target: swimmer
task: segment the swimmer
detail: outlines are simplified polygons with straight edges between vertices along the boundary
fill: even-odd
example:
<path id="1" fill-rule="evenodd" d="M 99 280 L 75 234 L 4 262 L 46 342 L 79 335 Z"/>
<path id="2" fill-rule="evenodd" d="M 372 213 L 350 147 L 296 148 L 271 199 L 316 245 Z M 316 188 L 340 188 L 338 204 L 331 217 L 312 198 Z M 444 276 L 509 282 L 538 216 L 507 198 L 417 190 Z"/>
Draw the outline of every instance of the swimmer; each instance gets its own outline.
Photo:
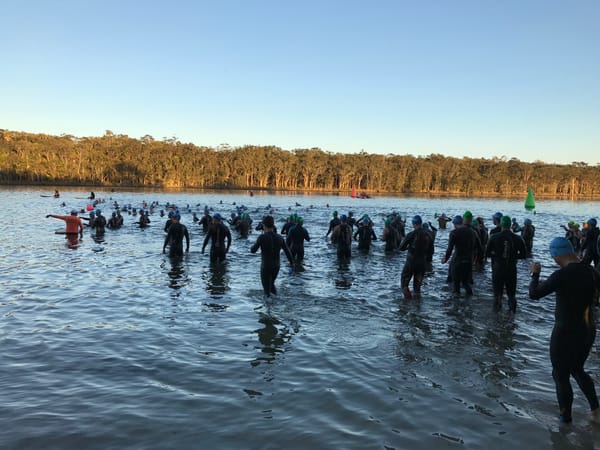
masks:
<path id="1" fill-rule="evenodd" d="M 82 221 L 78 216 L 77 210 L 73 209 L 69 215 L 58 215 L 50 214 L 46 215 L 46 218 L 53 217 L 65 221 L 66 226 L 65 233 L 67 235 L 75 235 L 79 234 L 80 238 L 83 237 L 83 225 Z"/>
<path id="2" fill-rule="evenodd" d="M 179 212 L 173 214 L 169 228 L 163 244 L 162 252 L 166 254 L 166 247 L 169 246 L 169 255 L 172 257 L 179 257 L 183 256 L 183 240 L 185 237 L 186 243 L 185 253 L 189 253 L 190 240 L 189 233 L 186 226 L 180 223 L 181 217 Z"/>
<path id="3" fill-rule="evenodd" d="M 409 288 L 411 278 L 413 281 L 413 288 L 415 295 L 419 296 L 426 268 L 427 257 L 429 253 L 433 254 L 433 240 L 429 232 L 423 229 L 423 222 L 420 215 L 415 215 L 412 220 L 413 230 L 406 235 L 400 246 L 400 251 L 408 251 L 406 261 L 401 274 L 401 286 L 405 299 L 412 299 L 412 294 Z"/>
<path id="4" fill-rule="evenodd" d="M 232 238 L 229 228 L 223 223 L 223 218 L 219 213 L 215 213 L 212 218 L 212 222 L 206 234 L 201 250 L 203 255 L 209 240 L 211 241 L 210 258 L 211 263 L 221 262 L 225 260 L 231 244 Z M 225 244 L 225 239 L 227 239 L 227 244 Z"/>
<path id="5" fill-rule="evenodd" d="M 503 231 L 493 234 L 488 243 L 486 249 L 486 257 L 492 257 L 492 281 L 494 296 L 494 309 L 497 311 L 501 310 L 503 291 L 505 287 L 508 299 L 509 309 L 512 313 L 516 313 L 517 260 L 526 258 L 527 254 L 525 243 L 521 237 L 510 230 L 511 224 L 511 219 L 507 216 L 503 216 L 500 223 Z"/>
<path id="6" fill-rule="evenodd" d="M 600 423 L 600 408 L 593 380 L 584 369 L 584 365 L 595 340 L 596 330 L 594 315 L 594 305 L 596 293 L 600 288 L 600 274 L 586 263 L 579 260 L 570 242 L 565 237 L 557 237 L 550 242 L 550 255 L 560 267 L 544 281 L 540 282 L 541 265 L 536 262 L 531 267 L 532 278 L 529 287 L 529 298 L 536 300 L 556 292 L 555 321 L 550 341 L 550 355 L 552 366 L 552 375 L 555 382 L 560 414 L 559 418 L 561 423 L 568 424 L 572 422 L 572 412 L 573 394 L 569 377 L 573 376 L 589 403 L 592 421 Z"/>
<path id="7" fill-rule="evenodd" d="M 261 253 L 261 281 L 265 296 L 269 297 L 273 294 L 278 294 L 274 283 L 277 277 L 280 269 L 280 253 L 283 250 L 291 266 L 293 265 L 293 260 L 292 255 L 282 236 L 274 232 L 274 220 L 272 216 L 266 216 L 263 220 L 263 225 L 264 231 L 257 239 L 255 243 L 249 250 L 255 254 L 260 247 Z"/>

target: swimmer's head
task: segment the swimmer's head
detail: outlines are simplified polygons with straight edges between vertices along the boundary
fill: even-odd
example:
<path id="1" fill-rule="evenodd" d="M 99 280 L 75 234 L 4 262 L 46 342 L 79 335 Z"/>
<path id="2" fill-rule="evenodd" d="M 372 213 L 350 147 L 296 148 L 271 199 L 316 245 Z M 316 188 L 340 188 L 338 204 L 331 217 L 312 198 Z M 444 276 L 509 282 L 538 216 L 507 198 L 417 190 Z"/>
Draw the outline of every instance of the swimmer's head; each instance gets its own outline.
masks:
<path id="1" fill-rule="evenodd" d="M 510 228 L 511 224 L 511 218 L 508 216 L 503 216 L 500 221 L 500 224 L 502 228 Z"/>
<path id="2" fill-rule="evenodd" d="M 574 250 L 572 245 L 570 241 L 563 237 L 555 237 L 550 243 L 549 249 L 552 257 L 558 257 L 569 254 L 574 254 Z"/>

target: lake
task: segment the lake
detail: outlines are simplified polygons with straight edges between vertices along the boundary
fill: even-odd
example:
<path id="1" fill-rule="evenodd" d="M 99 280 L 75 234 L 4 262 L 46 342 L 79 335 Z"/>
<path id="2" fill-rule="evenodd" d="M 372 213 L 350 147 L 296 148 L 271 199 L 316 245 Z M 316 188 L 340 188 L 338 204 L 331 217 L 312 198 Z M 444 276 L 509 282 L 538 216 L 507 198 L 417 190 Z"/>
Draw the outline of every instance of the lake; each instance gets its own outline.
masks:
<path id="1" fill-rule="evenodd" d="M 467 208 L 491 225 L 491 215 L 498 210 L 521 221 L 529 216 L 536 227 L 533 259 L 543 262 L 542 279 L 556 268 L 547 251 L 549 240 L 564 233 L 559 225 L 599 215 L 600 202 L 539 201 L 536 216 L 524 211 L 523 200 L 455 198 L 379 197 L 361 200 L 338 196 L 144 191 L 96 192 L 105 216 L 110 218 L 112 201 L 139 207 L 143 201 L 175 204 L 182 208 L 182 221 L 191 232 L 191 252 L 178 264 L 162 254 L 165 219 L 155 212 L 147 229 L 138 228 L 135 217 L 125 214 L 125 226 L 95 239 L 87 228 L 83 240 L 73 248 L 55 231 L 65 228 L 62 221 L 44 216 L 86 207 L 88 190 L 62 190 L 60 199 L 48 198 L 54 189 L 1 187 L 0 202 L 5 219 L 0 275 L 4 292 L 1 300 L 0 443 L 1 448 L 158 448 L 290 449 L 591 448 L 600 446 L 600 428 L 587 422 L 588 405 L 574 381 L 574 426 L 560 428 L 548 349 L 554 310 L 554 296 L 532 302 L 527 295 L 529 260 L 519 261 L 518 310 L 514 317 L 506 309 L 494 313 L 490 266 L 475 275 L 474 295 L 455 297 L 446 283 L 447 266 L 440 264 L 450 230 L 438 230 L 433 272 L 426 277 L 421 300 L 404 300 L 398 284 L 406 254 L 384 254 L 382 241 L 375 241 L 368 255 L 354 249 L 350 265 L 338 265 L 335 250 L 324 237 L 333 211 L 367 213 L 375 223 L 375 233 L 380 238 L 386 214 L 394 210 L 409 218 L 418 213 L 436 225 L 435 213 L 462 214 Z M 201 214 L 205 204 L 228 218 L 235 205 L 246 205 L 256 225 L 271 205 L 279 229 L 290 212 L 300 213 L 311 236 L 303 265 L 293 275 L 283 268 L 277 280 L 278 295 L 265 300 L 259 279 L 260 256 L 248 250 L 259 234 L 254 229 L 247 240 L 234 237 L 226 265 L 213 267 L 200 251 L 204 236 L 189 211 Z M 600 356 L 596 344 L 586 366 L 595 381 L 600 383 Z"/>

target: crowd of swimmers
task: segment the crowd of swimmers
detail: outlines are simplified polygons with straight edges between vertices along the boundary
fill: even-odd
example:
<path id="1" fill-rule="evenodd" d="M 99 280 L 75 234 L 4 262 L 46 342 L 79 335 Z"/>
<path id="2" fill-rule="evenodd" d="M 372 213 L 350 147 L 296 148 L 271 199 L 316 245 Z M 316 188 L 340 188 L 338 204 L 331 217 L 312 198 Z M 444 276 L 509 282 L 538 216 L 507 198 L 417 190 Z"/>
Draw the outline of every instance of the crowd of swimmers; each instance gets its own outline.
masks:
<path id="1" fill-rule="evenodd" d="M 426 273 L 432 270 L 435 240 L 439 229 L 445 229 L 451 224 L 447 247 L 441 259 L 442 264 L 448 264 L 447 281 L 455 294 L 460 294 L 463 289 L 468 296 L 473 293 L 473 270 L 480 271 L 490 259 L 495 311 L 501 310 L 504 291 L 508 299 L 508 309 L 513 315 L 516 311 L 517 261 L 531 257 L 536 228 L 530 219 L 524 219 L 522 226 L 515 219 L 498 212 L 491 217 L 493 226 L 489 231 L 482 217 L 474 217 L 469 210 L 451 217 L 443 213 L 436 216 L 438 228 L 417 214 L 410 219 L 411 230 L 407 231 L 407 221 L 394 211 L 385 218 L 381 237 L 386 252 L 408 252 L 400 277 L 400 286 L 406 299 L 419 298 Z M 574 377 L 589 403 L 592 421 L 600 423 L 600 409 L 593 381 L 583 368 L 595 338 L 594 308 L 598 303 L 600 288 L 600 238 L 596 219 L 592 218 L 580 225 L 572 221 L 563 226 L 566 235 L 554 238 L 550 244 L 550 255 L 560 267 L 544 281 L 540 281 L 541 265 L 535 261 L 530 268 L 529 297 L 539 299 L 551 293 L 556 293 L 555 322 L 550 342 L 550 352 L 561 423 L 568 424 L 572 421 L 571 411 L 573 399 L 570 377 Z M 106 228 L 117 229 L 123 226 L 122 212 L 134 217 L 140 229 L 150 225 L 149 215 L 158 209 L 161 217 L 168 216 L 164 226 L 165 237 L 162 249 L 176 259 L 190 250 L 190 233 L 181 220 L 181 211 L 192 213 L 192 220 L 204 233 L 202 254 L 210 243 L 210 262 L 215 265 L 225 261 L 232 242 L 231 228 L 243 238 L 251 233 L 253 222 L 246 207 L 237 207 L 227 220 L 206 206 L 200 218 L 189 205 L 183 208 L 168 204 L 163 208 L 156 202 L 142 204 L 141 208 L 113 203 L 114 212 L 108 220 L 103 216 L 99 201 L 95 201 L 84 210 L 72 210 L 70 215 L 46 215 L 66 221 L 66 237 L 83 237 L 83 218 L 96 235 L 104 234 Z M 254 229 L 261 232 L 249 251 L 261 253 L 260 277 L 265 296 L 276 294 L 275 281 L 281 268 L 280 255 L 284 254 L 293 270 L 294 264 L 304 260 L 304 244 L 311 241 L 302 216 L 295 214 L 288 215 L 279 235 L 273 216 L 274 209 L 268 205 L 266 214 Z M 356 250 L 368 253 L 373 241 L 377 241 L 373 220 L 366 214 L 356 218 L 352 212 L 340 215 L 334 211 L 325 236 L 335 248 L 340 261 L 348 261 L 352 256 L 353 242 L 357 241 Z M 89 216 L 80 218 L 78 214 L 87 212 Z"/>

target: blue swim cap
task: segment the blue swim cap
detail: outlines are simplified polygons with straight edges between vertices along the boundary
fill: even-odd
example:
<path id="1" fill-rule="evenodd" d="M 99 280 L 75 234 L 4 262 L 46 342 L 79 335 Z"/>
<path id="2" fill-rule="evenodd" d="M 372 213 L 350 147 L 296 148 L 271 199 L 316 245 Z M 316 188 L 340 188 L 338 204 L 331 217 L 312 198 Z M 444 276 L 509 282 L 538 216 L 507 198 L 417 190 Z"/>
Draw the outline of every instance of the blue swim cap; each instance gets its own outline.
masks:
<path id="1" fill-rule="evenodd" d="M 457 215 L 453 218 L 452 223 L 455 225 L 459 225 L 463 224 L 463 217 L 459 215 Z"/>
<path id="2" fill-rule="evenodd" d="M 172 219 L 176 220 L 180 220 L 181 219 L 181 215 L 178 213 L 174 213 L 172 217 Z"/>
<path id="3" fill-rule="evenodd" d="M 173 218 L 174 214 L 174 213 L 173 211 L 169 211 L 168 213 L 168 217 L 171 218 Z"/>
<path id="4" fill-rule="evenodd" d="M 597 220 L 594 218 L 592 218 L 587 221 L 587 222 L 589 226 L 594 227 L 597 225 Z"/>
<path id="5" fill-rule="evenodd" d="M 561 256 L 566 254 L 570 254 L 574 253 L 573 247 L 569 240 L 563 237 L 555 237 L 550 243 L 549 250 L 550 248 L 550 253 L 552 257 L 556 257 Z"/>
<path id="6" fill-rule="evenodd" d="M 222 216 L 218 213 L 216 213 L 213 215 L 213 219 L 216 220 L 222 220 Z"/>
<path id="7" fill-rule="evenodd" d="M 530 225 L 531 223 L 532 225 L 532 220 L 528 218 L 524 220 L 524 224 Z"/>
<path id="8" fill-rule="evenodd" d="M 419 225 L 423 223 L 420 215 L 415 215 L 412 219 L 412 224 L 415 225 Z"/>
<path id="9" fill-rule="evenodd" d="M 493 220 L 495 220 L 500 221 L 503 215 L 501 212 L 497 212 L 492 216 Z"/>
<path id="10" fill-rule="evenodd" d="M 347 221 L 347 216 L 345 215 L 341 215 L 340 217 L 340 221 L 345 222 Z"/>

